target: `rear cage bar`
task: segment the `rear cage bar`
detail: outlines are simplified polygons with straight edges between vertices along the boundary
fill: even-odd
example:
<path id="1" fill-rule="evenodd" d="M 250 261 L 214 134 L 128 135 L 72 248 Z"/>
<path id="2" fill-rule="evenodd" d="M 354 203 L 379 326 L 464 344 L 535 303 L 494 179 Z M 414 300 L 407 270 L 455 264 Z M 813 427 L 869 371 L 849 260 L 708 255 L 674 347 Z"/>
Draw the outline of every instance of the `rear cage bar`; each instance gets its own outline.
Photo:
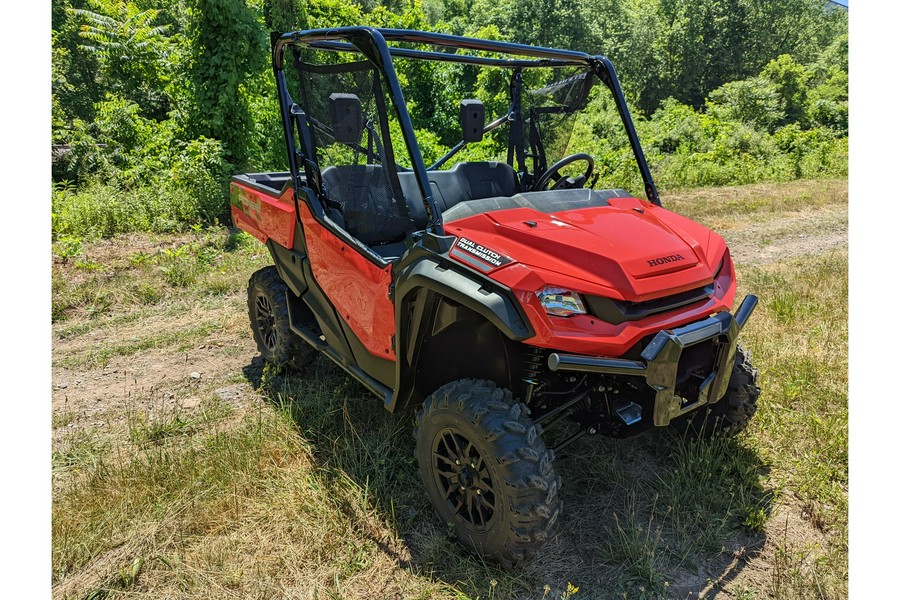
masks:
<path id="1" fill-rule="evenodd" d="M 291 99 L 284 71 L 284 53 L 289 45 L 332 51 L 362 53 L 384 77 L 410 158 L 427 218 L 427 231 L 443 235 L 442 215 L 434 200 L 426 169 L 391 57 L 432 60 L 484 66 L 502 66 L 516 69 L 543 67 L 587 67 L 609 88 L 624 126 L 641 175 L 648 201 L 661 206 L 658 194 L 613 66 L 605 56 L 507 42 L 468 38 L 448 34 L 398 29 L 378 29 L 370 27 L 341 27 L 272 34 L 272 56 L 290 168 L 294 187 L 294 202 L 299 216 L 299 195 L 302 184 L 301 169 L 306 173 L 307 181 L 317 194 L 321 194 L 318 166 L 309 157 L 313 156 L 307 134 L 306 114 Z M 528 57 L 532 59 L 510 59 L 388 46 L 388 42 L 417 44 L 448 48 Z M 298 153 L 294 132 L 294 124 L 302 140 L 301 149 Z"/>

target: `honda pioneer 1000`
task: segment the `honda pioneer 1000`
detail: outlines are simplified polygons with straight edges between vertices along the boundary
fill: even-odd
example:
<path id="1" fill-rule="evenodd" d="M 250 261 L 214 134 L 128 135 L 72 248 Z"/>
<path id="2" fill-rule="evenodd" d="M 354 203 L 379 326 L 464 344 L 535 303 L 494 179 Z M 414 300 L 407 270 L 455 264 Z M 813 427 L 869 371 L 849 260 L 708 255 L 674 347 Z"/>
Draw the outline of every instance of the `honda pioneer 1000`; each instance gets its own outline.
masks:
<path id="1" fill-rule="evenodd" d="M 248 305 L 253 335 L 265 360 L 300 368 L 322 352 L 372 391 L 391 412 L 417 407 L 416 454 L 425 489 L 440 518 L 451 525 L 462 544 L 507 566 L 529 558 L 545 542 L 560 514 L 559 479 L 553 467 L 554 454 L 588 433 L 624 437 L 673 423 L 701 433 L 740 429 L 751 419 L 759 393 L 755 372 L 736 340 L 758 301 L 750 294 L 734 313 L 735 269 L 723 238 L 702 226 L 662 208 L 612 64 L 604 56 L 416 31 L 348 27 L 273 35 L 272 56 L 290 172 L 238 174 L 231 183 L 231 210 L 235 224 L 266 244 L 275 263 L 250 277 Z M 568 147 L 578 114 L 600 92 L 610 95 L 631 146 L 647 201 L 619 189 L 605 189 L 592 156 Z M 447 95 L 467 82 L 491 93 L 480 100 L 456 93 L 453 107 L 407 106 L 397 69 L 415 61 L 441 61 L 453 76 Z M 432 114 L 459 114 L 460 141 L 429 167 L 423 160 L 416 133 L 429 127 Z"/>

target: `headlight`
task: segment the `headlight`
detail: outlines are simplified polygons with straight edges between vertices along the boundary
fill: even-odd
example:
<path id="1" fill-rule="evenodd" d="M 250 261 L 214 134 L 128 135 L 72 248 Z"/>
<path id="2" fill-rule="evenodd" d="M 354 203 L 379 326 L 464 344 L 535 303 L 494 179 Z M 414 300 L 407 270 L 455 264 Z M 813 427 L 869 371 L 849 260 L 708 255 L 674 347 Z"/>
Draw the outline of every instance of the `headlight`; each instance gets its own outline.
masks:
<path id="1" fill-rule="evenodd" d="M 550 287 L 545 287 L 537 292 L 537 296 L 543 307 L 548 314 L 553 316 L 568 317 L 579 314 L 586 314 L 584 304 L 579 294 L 572 291 L 560 288 Z"/>

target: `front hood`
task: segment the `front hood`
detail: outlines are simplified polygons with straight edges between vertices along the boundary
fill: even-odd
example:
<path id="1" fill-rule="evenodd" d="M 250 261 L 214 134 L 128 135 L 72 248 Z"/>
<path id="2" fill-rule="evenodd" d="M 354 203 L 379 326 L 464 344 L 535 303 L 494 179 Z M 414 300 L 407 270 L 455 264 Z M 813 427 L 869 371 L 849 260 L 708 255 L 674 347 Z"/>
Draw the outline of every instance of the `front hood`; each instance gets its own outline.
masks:
<path id="1" fill-rule="evenodd" d="M 614 198 L 605 206 L 562 211 L 549 214 L 530 208 L 516 208 L 484 213 L 449 223 L 445 232 L 458 236 L 468 244 L 500 257 L 490 262 L 493 270 L 514 262 L 539 270 L 581 280 L 585 286 L 608 288 L 604 295 L 638 301 L 700 286 L 711 281 L 717 266 L 709 264 L 708 256 L 720 260 L 725 249 L 720 237 L 703 227 L 664 209 L 633 198 Z"/>

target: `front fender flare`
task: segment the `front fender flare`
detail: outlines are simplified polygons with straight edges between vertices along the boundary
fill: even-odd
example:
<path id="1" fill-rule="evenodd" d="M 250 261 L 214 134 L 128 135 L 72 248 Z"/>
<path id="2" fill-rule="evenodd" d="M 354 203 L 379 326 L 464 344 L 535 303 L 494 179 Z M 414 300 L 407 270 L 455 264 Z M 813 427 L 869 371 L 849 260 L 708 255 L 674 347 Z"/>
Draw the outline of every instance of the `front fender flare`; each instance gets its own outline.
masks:
<path id="1" fill-rule="evenodd" d="M 396 331 L 395 347 L 397 368 L 395 393 L 386 401 L 386 408 L 391 412 L 415 402 L 417 395 L 415 387 L 417 359 L 438 299 L 443 298 L 453 301 L 485 318 L 510 340 L 518 342 L 534 337 L 535 332 L 528 320 L 522 307 L 512 290 L 480 274 L 471 273 L 440 257 L 425 255 L 406 265 L 395 280 L 394 295 Z"/>

